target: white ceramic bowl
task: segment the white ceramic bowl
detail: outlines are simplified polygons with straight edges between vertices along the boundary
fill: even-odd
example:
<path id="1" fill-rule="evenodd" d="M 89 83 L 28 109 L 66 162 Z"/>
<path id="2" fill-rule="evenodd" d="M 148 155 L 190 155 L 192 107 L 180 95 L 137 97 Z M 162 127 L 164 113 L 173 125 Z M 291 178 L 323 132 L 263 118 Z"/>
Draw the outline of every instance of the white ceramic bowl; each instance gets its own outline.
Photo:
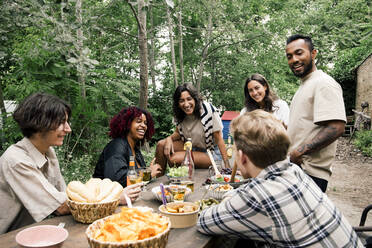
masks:
<path id="1" fill-rule="evenodd" d="M 224 195 L 228 192 L 234 189 L 233 188 L 231 185 L 227 184 L 213 184 L 211 185 L 207 185 L 206 187 L 208 191 L 209 196 L 216 199 L 217 200 L 222 200 Z M 229 189 L 221 189 L 219 190 L 217 189 L 222 187 L 225 187 Z"/>
<path id="2" fill-rule="evenodd" d="M 174 187 L 174 186 L 178 187 L 182 187 L 186 188 L 186 191 L 184 200 L 186 201 L 192 192 L 190 189 L 185 186 L 175 185 L 164 185 L 164 189 L 166 193 L 166 198 L 168 203 L 169 202 L 173 201 L 172 196 L 169 191 L 167 194 L 167 188 L 171 187 L 170 186 Z M 157 187 L 153 187 L 152 190 L 151 190 L 156 199 L 162 202 L 162 198 L 161 193 L 160 186 L 155 186 Z"/>
<path id="3" fill-rule="evenodd" d="M 52 225 L 38 225 L 40 226 L 35 226 L 27 228 L 21 231 L 17 234 L 15 238 L 18 245 L 23 248 L 57 248 L 62 247 L 63 242 L 67 239 L 68 235 L 68 231 L 64 228 Z"/>
<path id="4" fill-rule="evenodd" d="M 198 217 L 198 212 L 200 211 L 200 207 L 199 205 L 192 202 L 185 202 L 181 203 L 177 202 L 171 202 L 166 205 L 172 207 L 173 205 L 180 204 L 188 205 L 193 206 L 197 208 L 195 211 L 187 213 L 171 213 L 167 211 L 166 210 L 164 205 L 159 206 L 159 210 L 162 215 L 167 216 L 170 220 L 171 224 L 171 228 L 184 228 L 193 226 L 196 224 Z"/>

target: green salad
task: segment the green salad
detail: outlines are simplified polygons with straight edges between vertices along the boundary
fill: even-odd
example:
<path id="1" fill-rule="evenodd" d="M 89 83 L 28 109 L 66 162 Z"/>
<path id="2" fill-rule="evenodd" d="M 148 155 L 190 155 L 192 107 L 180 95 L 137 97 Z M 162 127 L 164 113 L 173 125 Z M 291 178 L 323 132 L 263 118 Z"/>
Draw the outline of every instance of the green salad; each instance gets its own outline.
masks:
<path id="1" fill-rule="evenodd" d="M 186 166 L 181 166 L 179 167 L 175 167 L 169 168 L 167 175 L 170 177 L 183 177 L 188 175 L 188 167 Z"/>

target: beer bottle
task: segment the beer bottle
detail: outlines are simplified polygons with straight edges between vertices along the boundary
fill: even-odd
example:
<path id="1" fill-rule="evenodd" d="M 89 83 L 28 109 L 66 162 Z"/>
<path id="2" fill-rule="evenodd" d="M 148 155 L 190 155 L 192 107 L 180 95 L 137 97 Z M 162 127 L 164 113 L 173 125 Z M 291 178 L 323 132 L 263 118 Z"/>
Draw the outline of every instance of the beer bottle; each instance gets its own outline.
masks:
<path id="1" fill-rule="evenodd" d="M 127 186 L 132 184 L 136 184 L 137 182 L 137 172 L 135 168 L 134 156 L 130 156 L 129 167 L 129 169 L 127 175 Z"/>

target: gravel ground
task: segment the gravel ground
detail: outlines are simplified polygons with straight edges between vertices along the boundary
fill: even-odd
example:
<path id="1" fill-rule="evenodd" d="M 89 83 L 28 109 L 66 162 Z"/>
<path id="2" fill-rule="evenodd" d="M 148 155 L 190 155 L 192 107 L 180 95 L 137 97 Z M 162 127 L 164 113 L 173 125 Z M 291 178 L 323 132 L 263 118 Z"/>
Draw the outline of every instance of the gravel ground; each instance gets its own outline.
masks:
<path id="1" fill-rule="evenodd" d="M 336 160 L 333 166 L 333 173 L 326 193 L 329 197 L 345 216 L 353 226 L 359 226 L 360 219 L 362 211 L 367 205 L 372 204 L 372 158 L 366 157 L 350 142 L 348 137 L 341 137 L 338 141 Z M 372 211 L 370 211 L 366 222 L 366 226 L 372 226 Z"/>

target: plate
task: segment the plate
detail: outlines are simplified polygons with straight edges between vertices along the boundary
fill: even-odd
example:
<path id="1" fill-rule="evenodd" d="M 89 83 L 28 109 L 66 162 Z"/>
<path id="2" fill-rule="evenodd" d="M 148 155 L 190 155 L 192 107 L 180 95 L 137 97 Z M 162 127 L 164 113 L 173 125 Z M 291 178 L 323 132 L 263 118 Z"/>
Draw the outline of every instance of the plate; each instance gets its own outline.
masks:
<path id="1" fill-rule="evenodd" d="M 151 180 L 149 181 L 141 181 L 145 184 L 143 185 L 146 185 L 155 181 L 155 178 L 151 178 Z"/>
<path id="2" fill-rule="evenodd" d="M 166 175 L 169 181 L 172 181 L 170 182 L 177 181 L 175 182 L 179 181 L 179 183 L 182 179 L 183 180 L 187 178 L 187 176 L 179 177 L 174 177 L 167 175 Z"/>
<path id="3" fill-rule="evenodd" d="M 236 188 L 245 183 L 249 181 L 251 179 L 245 179 L 241 176 L 236 174 L 235 179 L 239 179 L 239 182 L 225 182 L 224 180 L 222 181 L 217 180 L 215 176 L 211 176 L 210 179 L 214 184 L 229 184 L 234 188 Z M 223 179 L 224 178 L 226 177 L 230 179 L 231 175 L 222 175 Z"/>
<path id="4" fill-rule="evenodd" d="M 217 205 L 221 202 L 220 201 L 214 198 L 209 198 L 205 199 L 202 199 L 195 202 L 196 204 L 200 205 L 200 209 L 203 210 L 212 206 Z"/>

